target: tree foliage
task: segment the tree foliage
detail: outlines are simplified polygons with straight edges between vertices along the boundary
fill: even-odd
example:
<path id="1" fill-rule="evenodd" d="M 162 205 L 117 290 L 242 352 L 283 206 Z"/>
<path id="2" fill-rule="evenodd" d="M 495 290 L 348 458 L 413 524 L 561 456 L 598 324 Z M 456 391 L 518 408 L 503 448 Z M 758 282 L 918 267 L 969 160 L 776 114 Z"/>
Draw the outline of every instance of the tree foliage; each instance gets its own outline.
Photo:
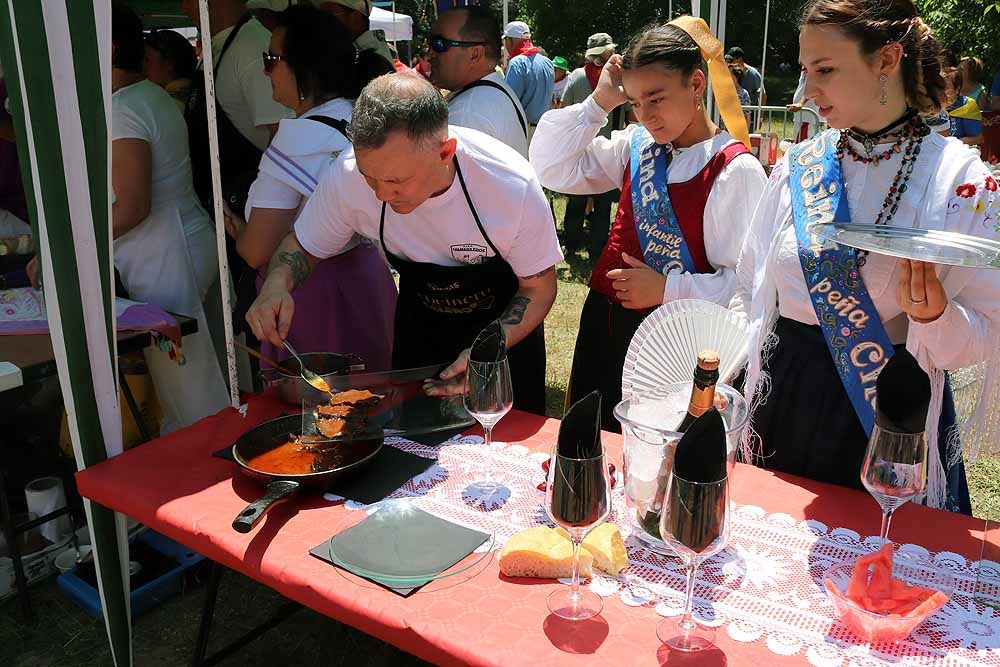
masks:
<path id="1" fill-rule="evenodd" d="M 1000 69 L 1000 12 L 986 10 L 995 2 L 983 0 L 916 0 L 920 13 L 932 29 L 935 35 L 944 46 L 954 51 L 957 56 L 975 56 L 983 59 L 987 66 L 987 72 L 992 73 Z"/>

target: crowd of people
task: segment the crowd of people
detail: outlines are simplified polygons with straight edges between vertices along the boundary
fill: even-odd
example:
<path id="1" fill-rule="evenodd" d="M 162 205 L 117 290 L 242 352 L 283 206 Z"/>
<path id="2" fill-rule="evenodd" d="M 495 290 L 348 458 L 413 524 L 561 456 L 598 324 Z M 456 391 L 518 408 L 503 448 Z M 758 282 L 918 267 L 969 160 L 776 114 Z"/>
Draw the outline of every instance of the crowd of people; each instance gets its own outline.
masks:
<path id="1" fill-rule="evenodd" d="M 931 377 L 934 390 L 927 430 L 932 452 L 930 504 L 970 512 L 946 371 L 992 360 L 1000 333 L 1000 274 L 923 263 L 814 243 L 804 222 L 811 219 L 853 220 L 998 237 L 1000 197 L 989 169 L 963 143 L 976 143 L 972 110 L 989 104 L 981 63 L 970 57 L 951 66 L 911 0 L 812 0 L 804 10 L 799 37 L 802 76 L 794 105 L 811 105 L 832 129 L 792 147 L 768 176 L 746 144 L 743 106 L 766 102 L 762 77 L 737 46 L 727 52 L 723 80 L 707 75 L 705 62 L 722 57 L 723 48 L 699 18 L 683 17 L 643 29 L 622 50 L 606 32 L 587 38 L 580 67 L 546 56 L 523 21 L 502 25 L 484 6 L 459 7 L 439 14 L 412 67 L 399 67 L 381 36 L 368 29 L 368 0 L 313 0 L 268 16 L 269 28 L 252 16 L 243 0 L 214 0 L 210 5 L 211 34 L 202 41 L 213 57 L 225 217 L 243 335 L 279 358 L 286 338 L 301 352 L 354 352 L 373 370 L 448 364 L 428 393 L 461 392 L 469 345 L 484 326 L 498 318 L 505 328 L 517 408 L 545 413 L 544 321 L 557 295 L 556 265 L 569 253 L 585 248 L 596 261 L 581 312 L 569 389 L 570 402 L 598 388 L 604 396 L 603 428 L 620 430 L 610 411 L 621 397 L 622 371 L 630 339 L 653 308 L 679 299 L 698 298 L 732 309 L 747 321 L 753 345 L 744 385 L 752 404 L 752 461 L 768 468 L 855 487 L 872 419 L 871 393 L 877 373 L 895 347 L 907 346 Z M 199 334 L 184 339 L 184 366 L 146 354 L 172 428 L 186 425 L 226 405 L 214 230 L 202 66 L 192 47 L 163 31 L 145 35 L 133 11 L 117 1 L 113 6 L 112 137 L 115 263 L 129 296 L 199 319 Z M 546 189 L 568 195 L 563 240 L 559 240 Z M 952 118 L 951 137 L 931 131 L 927 122 L 943 113 Z M 705 111 L 709 88 L 715 94 L 721 125 Z M 197 24 L 197 2 L 183 4 Z"/>

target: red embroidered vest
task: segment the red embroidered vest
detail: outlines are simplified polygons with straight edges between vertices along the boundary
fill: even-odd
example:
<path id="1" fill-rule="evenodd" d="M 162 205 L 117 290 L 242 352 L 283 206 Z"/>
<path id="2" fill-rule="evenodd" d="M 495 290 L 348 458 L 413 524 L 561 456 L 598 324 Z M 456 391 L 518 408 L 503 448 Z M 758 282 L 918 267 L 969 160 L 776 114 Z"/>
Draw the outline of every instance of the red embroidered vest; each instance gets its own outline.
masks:
<path id="1" fill-rule="evenodd" d="M 749 152 L 743 144 L 736 142 L 728 145 L 712 157 L 701 171 L 687 182 L 667 184 L 671 201 L 690 253 L 698 273 L 710 273 L 715 271 L 707 259 L 704 241 L 703 219 L 707 199 L 715 180 L 724 168 L 737 156 Z M 628 268 L 620 256 L 624 252 L 638 259 L 643 257 L 635 227 L 631 195 L 630 170 L 626 164 L 618 210 L 606 244 L 592 274 L 589 285 L 592 289 L 617 301 L 616 294 L 606 273 L 617 268 Z M 734 215 L 744 215 L 750 212 L 734 212 Z"/>

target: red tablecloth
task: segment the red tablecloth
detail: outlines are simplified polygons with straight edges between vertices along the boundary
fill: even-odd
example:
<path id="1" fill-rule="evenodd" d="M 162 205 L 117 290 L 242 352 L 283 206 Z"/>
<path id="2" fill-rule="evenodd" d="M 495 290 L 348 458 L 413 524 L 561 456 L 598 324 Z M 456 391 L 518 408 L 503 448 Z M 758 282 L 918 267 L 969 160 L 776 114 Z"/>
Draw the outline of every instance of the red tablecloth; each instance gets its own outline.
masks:
<path id="1" fill-rule="evenodd" d="M 616 597 L 607 598 L 603 616 L 577 625 L 548 616 L 545 597 L 558 583 L 541 580 L 506 581 L 499 574 L 495 558 L 463 575 L 431 583 L 407 599 L 309 556 L 307 550 L 366 516 L 312 494 L 273 508 L 251 534 L 238 534 L 229 525 L 240 510 L 262 492 L 260 486 L 238 475 L 234 464 L 210 455 L 253 426 L 284 412 L 287 408 L 269 396 L 252 396 L 246 418 L 230 408 L 191 427 L 136 448 L 76 475 L 81 494 L 138 520 L 230 568 L 254 578 L 287 597 L 435 663 L 450 665 L 652 665 L 657 664 L 804 665 L 803 655 L 787 657 L 771 652 L 763 642 L 736 643 L 722 630 L 717 635 L 720 650 L 687 656 L 672 654 L 657 641 L 654 628 L 661 619 L 651 607 L 629 608 Z M 739 465 L 733 475 L 733 501 L 756 505 L 771 513 L 786 513 L 798 521 L 807 518 L 877 536 L 880 516 L 875 501 L 865 493 Z M 893 520 L 893 539 L 919 544 L 933 551 L 948 550 L 976 560 L 983 529 L 983 521 L 907 504 Z M 546 452 L 556 439 L 559 422 L 514 411 L 496 427 L 496 438 Z M 607 448 L 617 459 L 622 442 L 619 436 L 605 435 Z"/>

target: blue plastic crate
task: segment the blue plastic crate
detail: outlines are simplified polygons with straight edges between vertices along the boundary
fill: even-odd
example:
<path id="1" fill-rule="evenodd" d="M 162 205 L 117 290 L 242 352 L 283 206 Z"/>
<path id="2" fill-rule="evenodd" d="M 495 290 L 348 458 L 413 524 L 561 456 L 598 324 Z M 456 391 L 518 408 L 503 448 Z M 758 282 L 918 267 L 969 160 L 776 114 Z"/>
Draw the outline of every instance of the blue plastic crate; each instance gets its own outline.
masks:
<path id="1" fill-rule="evenodd" d="M 147 530 L 136 537 L 133 542 L 141 542 L 175 562 L 174 566 L 168 571 L 131 592 L 131 615 L 137 617 L 180 592 L 184 572 L 203 560 L 203 556 L 161 534 L 151 530 Z M 95 618 L 103 618 L 101 602 L 98 590 L 78 576 L 75 568 L 57 577 L 58 588 L 71 600 Z"/>

